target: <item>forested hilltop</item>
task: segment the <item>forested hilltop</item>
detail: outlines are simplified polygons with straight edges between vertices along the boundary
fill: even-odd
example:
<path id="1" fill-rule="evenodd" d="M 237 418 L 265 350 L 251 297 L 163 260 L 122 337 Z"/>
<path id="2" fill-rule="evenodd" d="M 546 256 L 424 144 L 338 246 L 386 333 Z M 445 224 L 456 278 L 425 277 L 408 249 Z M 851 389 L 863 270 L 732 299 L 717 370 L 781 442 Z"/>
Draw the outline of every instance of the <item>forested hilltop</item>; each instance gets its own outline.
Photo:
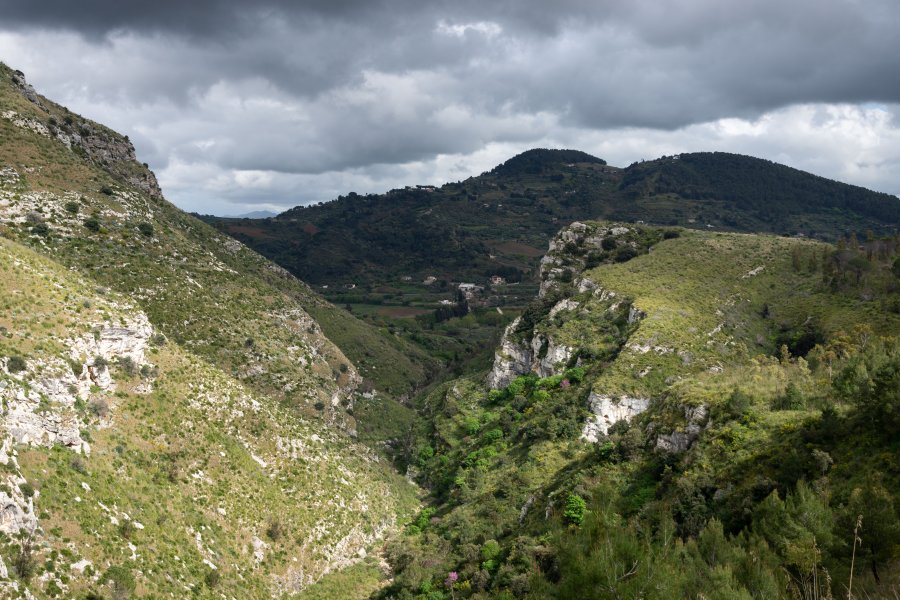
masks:
<path id="1" fill-rule="evenodd" d="M 719 152 L 686 154 L 615 168 L 598 158 L 579 151 L 537 149 L 522 153 L 483 175 L 437 187 L 419 185 L 377 195 L 348 194 L 330 202 L 292 209 L 270 219 L 202 218 L 277 262 L 310 284 L 385 283 L 408 275 L 420 280 L 431 274 L 457 281 L 479 280 L 496 273 L 531 272 L 550 237 L 562 226 L 577 219 L 602 218 L 723 231 L 767 232 L 783 235 L 799 235 L 832 241 L 852 233 L 896 234 L 900 220 L 900 198 L 827 179 L 761 159 Z"/>

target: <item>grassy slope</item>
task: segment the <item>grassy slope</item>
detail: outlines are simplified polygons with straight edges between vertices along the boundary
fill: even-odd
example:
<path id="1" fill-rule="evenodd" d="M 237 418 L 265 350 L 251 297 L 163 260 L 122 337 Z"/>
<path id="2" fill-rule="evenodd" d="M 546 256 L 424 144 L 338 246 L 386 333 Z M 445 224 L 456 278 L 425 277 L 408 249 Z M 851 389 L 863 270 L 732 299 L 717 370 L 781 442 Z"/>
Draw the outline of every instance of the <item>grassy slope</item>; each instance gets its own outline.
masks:
<path id="1" fill-rule="evenodd" d="M 147 361 L 159 369 L 151 380 L 114 371 L 117 391 L 92 390 L 91 399 L 108 401 L 111 411 L 102 424 L 81 407 L 93 451 L 82 460 L 64 447 L 18 449 L 20 472 L 39 492 L 35 502 L 42 530 L 36 577 L 46 569 L 66 576 L 32 580 L 31 590 L 40 597 L 51 589 L 49 581 L 67 585 L 71 595 L 99 586 L 98 579 L 109 566 L 122 565 L 137 573 L 138 594 L 179 595 L 188 587 L 209 595 L 206 575 L 212 570 L 204 560 L 218 566 L 217 591 L 248 597 L 268 597 L 275 576 L 285 578 L 284 589 L 291 589 L 292 579 L 316 578 L 328 564 L 338 565 L 354 547 L 365 547 L 393 525 L 397 515 L 414 507 L 414 489 L 377 460 L 376 456 L 337 434 L 290 414 L 180 346 L 169 343 L 151 351 Z M 38 376 L 39 365 L 65 353 L 65 339 L 90 331 L 98 321 L 119 319 L 138 310 L 113 292 L 98 297 L 93 284 L 9 241 L 0 240 L 3 304 L 0 323 L 8 333 L 0 342 L 0 355 L 23 355 L 31 366 L 25 377 Z M 266 559 L 258 567 L 250 549 L 253 535 L 269 543 Z M 123 521 L 123 513 L 144 526 L 126 533 L 110 517 Z M 84 558 L 94 566 L 82 577 L 68 567 Z M 277 521 L 284 531 L 274 540 L 265 533 Z M 10 565 L 14 548 L 4 550 L 6 563 Z M 136 559 L 127 544 L 135 544 Z"/>
<path id="2" fill-rule="evenodd" d="M 107 169 L 51 138 L 0 118 L 0 167 L 6 168 L 0 186 L 0 235 L 21 242 L 80 274 L 93 289 L 110 289 L 128 296 L 170 340 L 163 357 L 179 375 L 163 379 L 150 404 L 135 400 L 121 401 L 123 415 L 159 420 L 154 431 L 178 438 L 176 447 L 184 446 L 188 466 L 209 459 L 201 457 L 216 443 L 229 452 L 235 440 L 217 442 L 222 433 L 209 424 L 188 435 L 171 430 L 183 421 L 195 421 L 187 407 L 187 383 L 198 368 L 202 376 L 240 388 L 259 399 L 271 416 L 254 424 L 256 438 L 264 431 L 296 428 L 297 436 L 306 439 L 315 431 L 324 440 L 319 467 L 286 466 L 283 477 L 296 483 L 297 492 L 286 495 L 270 485 L 256 500 L 291 508 L 291 535 L 304 541 L 318 518 L 291 505 L 305 494 L 336 493 L 334 471 L 341 460 L 347 466 L 348 489 L 381 490 L 371 512 L 387 519 L 386 510 L 404 511 L 410 499 L 407 484 L 353 456 L 366 456 L 366 450 L 354 446 L 318 420 L 319 416 L 340 427 L 372 432 L 368 437 L 396 435 L 394 424 L 410 419 L 409 410 L 384 395 L 368 410 L 357 410 L 372 421 L 358 426 L 342 405 L 355 400 L 362 409 L 367 401 L 351 394 L 360 379 L 351 360 L 365 355 L 367 371 L 362 371 L 377 387 L 399 393 L 412 389 L 424 375 L 423 367 L 405 353 L 403 344 L 332 307 L 289 274 L 164 201 L 123 183 L 116 172 L 145 169 L 135 162 Z M 43 123 L 73 119 L 76 130 L 82 119 L 45 100 L 49 115 L 23 97 L 12 85 L 8 68 L 0 65 L 0 109 Z M 148 455 L 135 454 L 128 476 L 141 480 L 146 487 L 135 502 L 147 504 L 170 494 L 165 486 L 152 486 L 153 473 L 145 469 L 158 461 L 158 448 Z M 107 475 L 110 495 L 124 495 L 130 481 L 113 477 L 124 459 L 111 456 L 87 467 Z M 243 473 L 223 483 L 216 495 L 234 491 L 239 497 L 253 487 L 254 473 L 242 466 Z M 113 447 L 145 446 L 135 429 L 102 436 Z M 343 340 L 360 340 L 361 346 L 347 345 L 350 360 L 328 339 L 310 313 L 320 318 Z M 47 450 L 31 451 L 22 466 L 42 482 Z M 231 531 L 220 542 L 227 551 L 239 553 L 249 529 Z M 53 489 L 75 491 L 73 473 L 55 474 Z M 55 493 L 46 508 L 53 516 L 72 509 Z M 272 572 L 299 554 L 289 544 Z M 122 137 L 98 125 L 89 124 L 109 139 L 122 143 Z M 355 512 L 342 526 L 347 532 L 365 516 Z M 326 563 L 311 559 L 305 571 L 312 576 Z M 321 543 L 311 540 L 303 552 L 314 553 Z M 83 222 L 93 216 L 100 226 L 90 230 Z M 78 525 L 87 527 L 87 515 L 77 515 Z M 192 571 L 193 583 L 202 578 L 197 566 Z M 356 540 L 339 552 L 355 552 Z M 259 577 L 253 585 L 264 587 L 267 577 Z M 168 547 L 183 545 L 177 535 Z M 238 512 L 254 513 L 246 503 Z M 67 462 L 65 453 L 52 460 Z"/>

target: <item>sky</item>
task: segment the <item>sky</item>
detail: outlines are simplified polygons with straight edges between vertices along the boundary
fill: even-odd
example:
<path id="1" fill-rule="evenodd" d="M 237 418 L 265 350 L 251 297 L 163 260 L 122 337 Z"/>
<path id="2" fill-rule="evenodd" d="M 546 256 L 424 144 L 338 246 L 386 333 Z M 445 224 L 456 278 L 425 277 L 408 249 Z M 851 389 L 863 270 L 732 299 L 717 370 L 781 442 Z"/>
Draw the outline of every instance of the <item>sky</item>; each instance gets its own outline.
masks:
<path id="1" fill-rule="evenodd" d="M 327 201 L 347 192 L 378 193 L 412 184 L 438 184 L 479 174 L 534 146 L 580 149 L 622 167 L 639 160 L 691 151 L 726 151 L 762 157 L 835 179 L 900 196 L 900 4 L 895 0 L 457 0 L 261 0 L 156 0 L 150 3 L 115 0 L 0 0 L 0 60 L 22 71 L 41 94 L 131 137 L 140 159 L 156 172 L 167 198 L 185 210 L 224 215 Z"/>

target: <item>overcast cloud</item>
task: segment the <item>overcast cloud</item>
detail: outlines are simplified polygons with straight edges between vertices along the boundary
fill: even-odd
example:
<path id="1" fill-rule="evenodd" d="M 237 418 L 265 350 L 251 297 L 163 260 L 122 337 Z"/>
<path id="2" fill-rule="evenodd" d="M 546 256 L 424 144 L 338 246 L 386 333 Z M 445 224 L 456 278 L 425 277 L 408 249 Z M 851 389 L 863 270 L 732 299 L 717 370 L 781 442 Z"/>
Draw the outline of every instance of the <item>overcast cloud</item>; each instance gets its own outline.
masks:
<path id="1" fill-rule="evenodd" d="M 578 148 L 619 165 L 685 151 L 722 150 L 761 156 L 821 175 L 900 195 L 900 7 L 896 0 L 680 0 L 454 1 L 388 0 L 244 2 L 230 0 L 130 2 L 89 0 L 0 0 L 0 60 L 24 71 L 40 93 L 132 137 L 140 157 L 156 171 L 168 199 L 189 210 L 227 215 L 262 208 L 279 209 L 333 198 L 348 192 L 380 192 L 407 184 L 452 182 L 487 170 L 516 153 L 535 146 Z"/>

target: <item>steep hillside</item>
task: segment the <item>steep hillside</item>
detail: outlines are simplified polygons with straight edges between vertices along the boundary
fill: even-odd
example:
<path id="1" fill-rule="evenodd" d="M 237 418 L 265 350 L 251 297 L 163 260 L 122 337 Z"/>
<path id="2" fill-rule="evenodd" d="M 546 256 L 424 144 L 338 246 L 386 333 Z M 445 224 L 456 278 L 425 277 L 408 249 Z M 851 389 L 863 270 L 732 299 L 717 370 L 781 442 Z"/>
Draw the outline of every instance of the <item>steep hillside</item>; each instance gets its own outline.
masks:
<path id="1" fill-rule="evenodd" d="M 19 82 L 25 80 L 3 66 L 0 161 L 3 165 L 1 216 L 5 234 L 39 248 L 105 285 L 137 297 L 153 321 L 169 335 L 262 389 L 300 404 L 331 403 L 334 391 L 350 386 L 355 375 L 340 351 L 320 334 L 319 323 L 307 323 L 311 311 L 335 334 L 366 342 L 368 356 L 351 344 L 345 345 L 358 366 L 381 387 L 399 393 L 409 391 L 425 377 L 424 367 L 409 359 L 416 354 L 391 336 L 385 336 L 330 305 L 289 274 L 167 203 L 159 194 L 152 173 L 134 160 L 134 151 L 127 139 L 25 90 Z M 303 390 L 295 377 L 300 370 L 316 375 Z M 152 182 L 144 188 L 131 186 L 136 181 Z M 286 356 L 281 350 L 292 347 L 296 356 Z M 314 352 L 317 360 L 297 360 Z M 302 348 L 303 338 L 310 337 L 309 348 Z M 397 375 L 387 375 L 398 364 Z"/>
<path id="2" fill-rule="evenodd" d="M 389 553 L 399 575 L 383 597 L 674 598 L 777 598 L 846 596 L 857 517 L 861 517 L 853 586 L 856 597 L 886 597 L 896 585 L 900 477 L 896 389 L 900 389 L 900 319 L 896 305 L 900 273 L 892 271 L 900 249 L 896 238 L 851 251 L 806 240 L 741 234 L 700 232 L 611 223 L 577 222 L 555 236 L 541 265 L 541 296 L 508 327 L 489 374 L 450 382 L 421 400 L 421 409 L 433 422 L 409 457 L 434 499 Z M 860 280 L 837 273 L 853 260 L 869 262 Z"/>
<path id="3" fill-rule="evenodd" d="M 412 486 L 392 473 L 372 451 L 352 441 L 356 435 L 378 447 L 408 426 L 413 414 L 391 396 L 409 393 L 426 378 L 426 367 L 403 342 L 328 304 L 292 275 L 166 202 L 147 166 L 137 163 L 129 140 L 36 94 L 20 74 L 0 65 L 0 235 L 3 239 L 2 342 L 5 454 L 12 457 L 4 516 L 6 576 L 41 597 L 107 585 L 102 577 L 133 577 L 139 592 L 175 596 L 220 586 L 227 595 L 267 597 L 272 590 L 296 591 L 331 571 L 360 561 L 414 501 Z M 362 567 L 364 585 L 378 585 L 377 563 Z M 32 569 L 11 567 L 25 553 L 33 558 Z M 325 326 L 348 349 L 346 355 L 322 332 Z M 72 571 L 68 565 L 83 558 L 93 566 Z"/>
<path id="4" fill-rule="evenodd" d="M 160 333 L 142 310 L 124 296 L 105 290 L 15 243 L 0 239 L 0 332 L 0 394 L 4 403 L 2 457 L 5 473 L 0 495 L 3 506 L 0 587 L 29 590 L 38 597 L 81 597 L 88 591 L 130 590 L 138 596 L 226 595 L 263 598 L 301 589 L 327 573 L 353 564 L 395 526 L 399 513 L 414 506 L 413 488 L 391 473 L 375 453 L 351 442 L 345 435 L 300 418 Z"/>

